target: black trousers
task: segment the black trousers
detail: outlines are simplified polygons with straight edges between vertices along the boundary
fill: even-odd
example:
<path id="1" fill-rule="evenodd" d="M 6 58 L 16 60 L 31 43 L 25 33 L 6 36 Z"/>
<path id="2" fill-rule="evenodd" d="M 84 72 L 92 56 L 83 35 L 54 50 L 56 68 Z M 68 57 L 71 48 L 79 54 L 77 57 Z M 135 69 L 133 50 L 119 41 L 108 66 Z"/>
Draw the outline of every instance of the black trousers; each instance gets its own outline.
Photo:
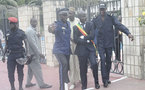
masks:
<path id="1" fill-rule="evenodd" d="M 16 53 L 14 54 L 10 54 L 8 57 L 7 67 L 8 71 L 8 76 L 11 87 L 12 89 L 14 87 L 14 83 L 15 79 L 14 75 L 16 67 L 17 67 L 18 79 L 19 83 L 19 87 L 22 87 L 23 81 L 23 75 L 24 77 L 23 71 L 24 65 L 21 65 L 16 62 L 16 59 L 24 56 L 23 55 L 22 53 Z"/>
<path id="2" fill-rule="evenodd" d="M 103 83 L 104 83 L 108 80 L 109 80 L 110 71 L 111 67 L 111 62 L 112 52 L 112 48 L 106 48 L 98 47 L 98 49 L 101 61 L 101 71 Z"/>
<path id="3" fill-rule="evenodd" d="M 78 56 L 80 68 L 80 74 L 82 86 L 82 89 L 86 89 L 87 87 L 87 75 L 88 61 L 88 59 L 91 65 L 91 67 L 93 74 L 95 85 L 98 84 L 98 66 L 96 58 L 96 53 L 94 52 L 90 52 L 89 55 L 83 56 Z"/>
<path id="4" fill-rule="evenodd" d="M 64 85 L 64 83 L 69 83 L 68 70 L 69 72 L 69 61 L 70 55 L 59 54 L 55 54 L 56 57 L 59 63 L 59 74 L 60 86 L 60 90 L 65 90 Z"/>

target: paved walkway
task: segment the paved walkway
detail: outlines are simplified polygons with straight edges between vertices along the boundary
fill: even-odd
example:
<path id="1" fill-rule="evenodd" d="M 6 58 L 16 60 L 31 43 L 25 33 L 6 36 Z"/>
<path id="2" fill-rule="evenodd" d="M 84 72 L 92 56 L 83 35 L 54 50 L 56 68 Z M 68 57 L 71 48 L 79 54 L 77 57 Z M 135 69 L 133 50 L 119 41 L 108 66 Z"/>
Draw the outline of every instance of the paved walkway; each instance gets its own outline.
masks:
<path id="1" fill-rule="evenodd" d="M 145 90 L 145 80 L 140 80 L 129 78 L 128 78 L 125 76 L 115 74 L 111 74 L 111 78 L 112 84 L 107 88 L 105 88 L 101 85 L 103 85 L 101 81 L 101 75 L 99 71 L 99 77 L 101 88 L 98 90 Z M 49 84 L 53 85 L 53 87 L 49 89 L 44 89 L 47 90 L 59 90 L 59 86 L 58 71 L 58 67 L 49 67 L 45 65 L 42 65 L 43 74 L 44 78 L 44 81 Z M 6 63 L 2 63 L 0 60 L 0 90 L 10 90 L 10 85 L 8 81 L 7 71 L 7 67 Z M 88 87 L 89 89 L 87 90 L 95 90 L 94 88 L 94 84 L 92 76 L 91 70 L 88 70 Z M 27 73 L 27 66 L 25 66 L 24 71 L 24 85 L 23 84 L 24 90 L 42 90 L 37 86 L 30 88 L 25 88 L 26 79 Z M 18 86 L 17 73 L 15 73 L 16 79 L 15 77 L 15 82 L 16 90 L 18 90 Z M 81 90 L 81 85 L 79 82 L 78 84 L 74 90 Z M 32 83 L 36 83 L 35 79 L 34 77 Z"/>

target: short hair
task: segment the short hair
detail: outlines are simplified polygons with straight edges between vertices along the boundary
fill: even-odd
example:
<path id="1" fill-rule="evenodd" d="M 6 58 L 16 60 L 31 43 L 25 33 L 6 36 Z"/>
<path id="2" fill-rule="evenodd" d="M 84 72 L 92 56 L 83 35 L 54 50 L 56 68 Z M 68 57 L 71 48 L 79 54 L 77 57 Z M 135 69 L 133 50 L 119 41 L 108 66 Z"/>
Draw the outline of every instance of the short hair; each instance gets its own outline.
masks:
<path id="1" fill-rule="evenodd" d="M 63 8 L 59 10 L 58 13 L 60 15 L 66 13 L 68 13 L 69 9 L 67 8 Z"/>
<path id="2" fill-rule="evenodd" d="M 31 22 L 36 20 L 36 21 L 38 20 L 34 17 L 33 16 L 30 20 L 30 24 Z"/>
<path id="3" fill-rule="evenodd" d="M 75 8 L 73 7 L 69 7 L 69 12 L 75 12 Z"/>
<path id="4" fill-rule="evenodd" d="M 86 12 L 82 10 L 78 12 L 78 18 L 79 18 L 84 14 L 86 14 Z"/>

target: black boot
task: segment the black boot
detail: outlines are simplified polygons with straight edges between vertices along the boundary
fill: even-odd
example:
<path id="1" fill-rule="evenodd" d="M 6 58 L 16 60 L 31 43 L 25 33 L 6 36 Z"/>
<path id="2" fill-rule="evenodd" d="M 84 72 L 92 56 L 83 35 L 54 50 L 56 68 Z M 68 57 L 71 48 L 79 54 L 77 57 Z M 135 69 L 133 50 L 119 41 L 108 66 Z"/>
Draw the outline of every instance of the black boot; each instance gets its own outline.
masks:
<path id="1" fill-rule="evenodd" d="M 82 90 L 84 90 L 88 88 L 86 86 L 82 86 Z"/>
<path id="2" fill-rule="evenodd" d="M 111 84 L 111 82 L 112 81 L 108 80 L 108 84 Z"/>
<path id="3" fill-rule="evenodd" d="M 95 86 L 96 89 L 99 89 L 100 87 L 99 83 L 98 85 L 97 83 Z"/>
<path id="4" fill-rule="evenodd" d="M 16 90 L 15 87 L 12 87 L 11 90 Z"/>
<path id="5" fill-rule="evenodd" d="M 23 90 L 22 85 L 23 81 L 19 81 L 19 90 Z"/>
<path id="6" fill-rule="evenodd" d="M 108 81 L 105 81 L 103 86 L 106 88 L 108 87 Z"/>
<path id="7" fill-rule="evenodd" d="M 14 82 L 10 82 L 11 86 L 11 90 L 16 90 L 15 87 Z"/>
<path id="8" fill-rule="evenodd" d="M 100 87 L 98 79 L 98 65 L 96 65 L 98 64 L 94 65 L 91 67 L 92 69 L 94 79 L 95 85 L 96 90 L 97 89 L 101 88 Z"/>
<path id="9" fill-rule="evenodd" d="M 23 88 L 21 87 L 19 87 L 19 90 L 23 90 Z"/>

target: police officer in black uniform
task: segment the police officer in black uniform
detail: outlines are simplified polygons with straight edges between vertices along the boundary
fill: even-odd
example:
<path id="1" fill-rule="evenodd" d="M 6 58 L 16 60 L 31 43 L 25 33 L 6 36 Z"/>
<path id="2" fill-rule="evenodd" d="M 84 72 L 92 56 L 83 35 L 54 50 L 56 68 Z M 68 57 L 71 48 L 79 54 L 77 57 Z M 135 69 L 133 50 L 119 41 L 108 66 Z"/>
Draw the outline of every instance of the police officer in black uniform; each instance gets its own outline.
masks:
<path id="1" fill-rule="evenodd" d="M 133 37 L 127 28 L 123 25 L 113 16 L 106 13 L 106 5 L 103 1 L 102 4 L 101 2 L 99 6 L 100 12 L 100 14 L 94 18 L 93 18 L 92 22 L 94 23 L 94 29 L 98 28 L 96 29 L 98 30 L 97 37 L 97 45 L 101 61 L 101 70 L 102 78 L 104 85 L 104 87 L 108 87 L 108 84 L 112 83 L 109 80 L 109 75 L 111 67 L 111 64 L 112 50 L 114 42 L 114 33 L 113 26 L 119 30 L 123 32 L 132 40 L 134 39 Z"/>
<path id="2" fill-rule="evenodd" d="M 8 72 L 8 76 L 11 87 L 11 90 L 16 90 L 14 84 L 14 80 L 15 82 L 14 76 L 15 68 L 17 67 L 18 78 L 19 84 L 19 90 L 23 90 L 22 86 L 23 82 L 23 75 L 24 77 L 23 71 L 24 65 L 21 65 L 16 62 L 16 59 L 21 58 L 23 58 L 25 53 L 26 53 L 24 48 L 23 45 L 23 40 L 25 43 L 26 48 L 27 46 L 26 41 L 25 41 L 26 37 L 25 33 L 23 32 L 25 31 L 23 31 L 17 27 L 18 20 L 16 20 L 18 19 L 14 17 L 10 17 L 9 16 L 8 21 L 9 19 L 10 29 L 9 33 L 7 33 L 6 40 L 6 45 L 3 57 L 2 59 L 4 63 L 5 61 L 5 55 L 8 51 L 9 52 L 8 57 L 7 66 Z"/>

